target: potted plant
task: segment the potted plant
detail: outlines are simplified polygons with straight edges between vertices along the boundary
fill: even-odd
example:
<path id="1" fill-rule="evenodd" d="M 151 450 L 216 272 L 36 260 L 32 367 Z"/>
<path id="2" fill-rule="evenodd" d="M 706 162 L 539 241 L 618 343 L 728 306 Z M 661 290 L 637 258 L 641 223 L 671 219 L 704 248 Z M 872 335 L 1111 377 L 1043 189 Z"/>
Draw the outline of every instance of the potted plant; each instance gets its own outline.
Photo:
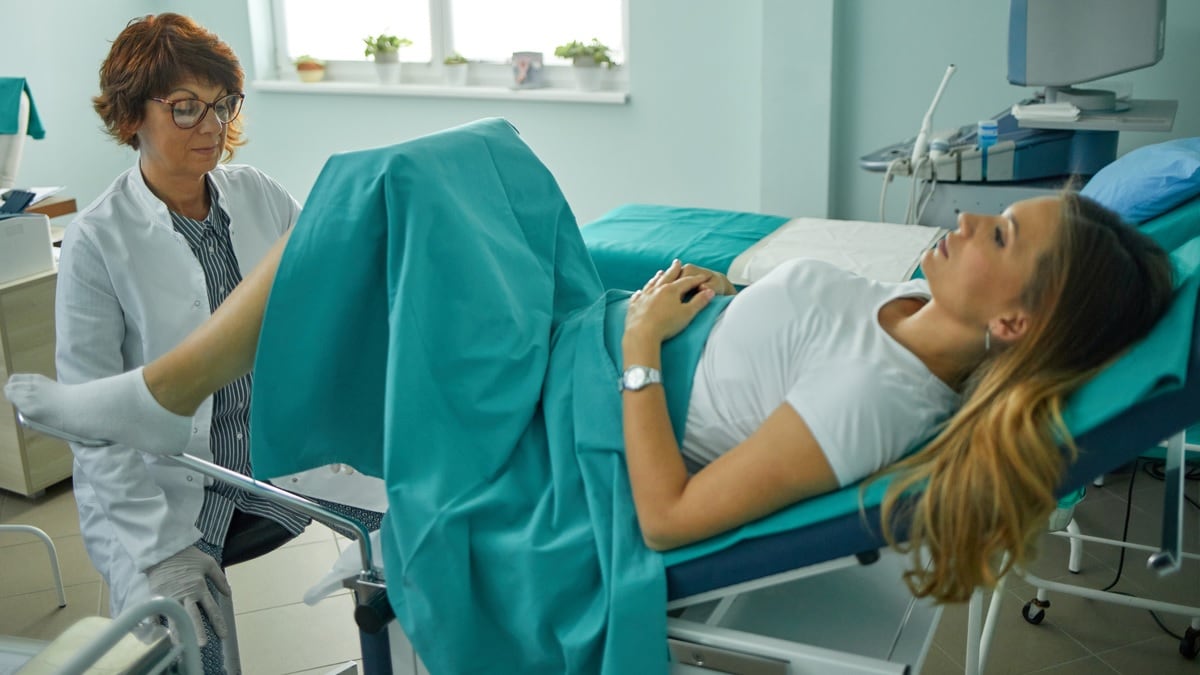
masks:
<path id="1" fill-rule="evenodd" d="M 388 84 L 398 83 L 400 79 L 400 65 L 398 53 L 400 48 L 413 44 L 408 39 L 388 34 L 382 33 L 377 36 L 364 38 L 363 41 L 366 46 L 364 52 L 366 57 L 373 57 L 381 82 Z"/>
<path id="2" fill-rule="evenodd" d="M 299 78 L 303 82 L 318 82 L 322 80 L 325 74 L 325 66 L 324 62 L 306 54 L 298 56 L 293 62 Z"/>
<path id="3" fill-rule="evenodd" d="M 466 85 L 468 77 L 468 69 L 469 63 L 467 59 L 457 52 L 456 51 L 443 59 L 447 83 L 454 86 L 462 86 Z"/>
<path id="4" fill-rule="evenodd" d="M 588 44 L 577 41 L 572 41 L 556 47 L 554 54 L 558 57 L 571 59 L 573 64 L 578 88 L 582 90 L 595 90 L 600 88 L 602 72 L 601 66 L 611 68 L 614 64 L 610 56 L 610 49 L 594 37 Z"/>

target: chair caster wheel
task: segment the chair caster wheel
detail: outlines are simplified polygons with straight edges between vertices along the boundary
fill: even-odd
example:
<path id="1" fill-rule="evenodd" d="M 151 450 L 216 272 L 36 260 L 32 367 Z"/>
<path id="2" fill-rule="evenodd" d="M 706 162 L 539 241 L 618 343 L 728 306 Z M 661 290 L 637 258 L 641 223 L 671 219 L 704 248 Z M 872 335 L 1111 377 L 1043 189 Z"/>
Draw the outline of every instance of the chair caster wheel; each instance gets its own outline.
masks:
<path id="1" fill-rule="evenodd" d="M 1180 654 L 1185 658 L 1189 660 L 1195 660 L 1200 651 L 1200 630 L 1194 629 L 1189 627 L 1180 643 L 1179 650 Z"/>
<path id="2" fill-rule="evenodd" d="M 1024 605 L 1022 609 L 1022 617 L 1029 623 L 1035 625 L 1039 625 L 1043 620 L 1045 616 L 1045 611 L 1043 607 L 1039 605 L 1036 613 L 1031 614 L 1031 610 L 1034 605 L 1039 603 L 1035 600 L 1031 600 Z"/>

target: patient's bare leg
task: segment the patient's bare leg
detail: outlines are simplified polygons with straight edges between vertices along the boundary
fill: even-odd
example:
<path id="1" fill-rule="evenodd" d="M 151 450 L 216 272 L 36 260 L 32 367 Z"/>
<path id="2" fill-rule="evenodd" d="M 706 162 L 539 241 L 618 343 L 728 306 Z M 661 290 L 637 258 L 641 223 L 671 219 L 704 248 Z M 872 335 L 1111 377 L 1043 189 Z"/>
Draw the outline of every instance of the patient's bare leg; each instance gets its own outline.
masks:
<path id="1" fill-rule="evenodd" d="M 52 433 L 59 431 L 77 437 L 127 445 L 144 451 L 166 454 L 181 453 L 191 435 L 191 417 L 207 396 L 252 369 L 266 302 L 287 237 L 282 238 L 215 311 L 213 315 L 172 350 L 140 369 L 78 385 L 62 385 L 39 375 L 13 375 L 5 387 L 5 395 L 24 416 Z"/>

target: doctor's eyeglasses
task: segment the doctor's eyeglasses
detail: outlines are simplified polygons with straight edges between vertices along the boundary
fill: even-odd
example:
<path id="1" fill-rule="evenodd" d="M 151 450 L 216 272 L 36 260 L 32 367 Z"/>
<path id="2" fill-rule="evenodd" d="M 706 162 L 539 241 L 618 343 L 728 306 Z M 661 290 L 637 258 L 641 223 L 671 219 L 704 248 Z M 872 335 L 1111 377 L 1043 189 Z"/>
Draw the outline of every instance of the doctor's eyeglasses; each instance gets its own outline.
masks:
<path id="1" fill-rule="evenodd" d="M 198 125 L 206 116 L 210 108 L 214 111 L 216 118 L 222 125 L 226 125 L 235 120 L 240 112 L 245 95 L 241 93 L 233 93 L 218 99 L 211 104 L 195 98 L 171 100 L 160 98 L 150 98 L 149 100 L 167 105 L 171 108 L 173 122 L 179 129 L 190 129 Z"/>

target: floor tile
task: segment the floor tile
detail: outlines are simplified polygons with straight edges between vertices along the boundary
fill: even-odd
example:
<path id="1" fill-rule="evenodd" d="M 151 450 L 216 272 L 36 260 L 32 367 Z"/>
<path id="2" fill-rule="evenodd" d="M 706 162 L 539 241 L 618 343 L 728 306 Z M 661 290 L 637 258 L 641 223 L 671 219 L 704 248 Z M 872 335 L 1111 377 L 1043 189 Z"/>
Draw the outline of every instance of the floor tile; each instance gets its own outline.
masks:
<path id="1" fill-rule="evenodd" d="M 1171 602 L 1200 606 L 1200 560 L 1185 559 L 1183 565 L 1176 571 L 1166 575 L 1162 575 L 1146 566 L 1144 556 L 1139 556 L 1131 561 L 1127 561 L 1125 569 L 1122 574 L 1122 578 L 1143 592 L 1144 596 Z M 1200 550 L 1192 548 L 1192 553 Z"/>
<path id="2" fill-rule="evenodd" d="M 1049 617 L 1039 626 L 1031 626 L 1021 616 L 1021 606 L 1025 603 L 1015 594 L 1007 590 L 1003 597 L 986 669 L 989 675 L 1025 674 L 1035 670 L 1090 656 L 1088 651 L 1056 625 L 1056 621 Z M 933 642 L 955 663 L 965 663 L 966 646 L 967 604 L 947 605 L 938 628 Z"/>
<path id="3" fill-rule="evenodd" d="M 1162 518 L 1165 509 L 1161 503 L 1154 506 L 1154 510 L 1144 509 L 1134 509 L 1131 515 L 1128 541 L 1151 546 L 1157 549 L 1163 545 Z M 1185 550 L 1196 551 L 1200 541 L 1200 511 L 1189 505 L 1185 505 L 1182 532 L 1182 542 Z M 1146 554 L 1141 554 L 1144 561 Z"/>
<path id="4" fill-rule="evenodd" d="M 1145 611 L 1110 602 L 1089 599 L 1063 592 L 1052 591 L 1047 594 L 1051 605 L 1046 610 L 1042 625 L 1051 622 L 1086 649 L 1093 653 L 1142 641 L 1155 636 L 1159 630 Z M 1017 597 L 1027 601 L 1035 597 L 1035 591 L 1029 586 L 1029 591 L 1018 592 L 1014 587 Z M 1037 630 L 1040 626 L 1028 625 L 1028 629 Z M 1019 613 L 1023 602 L 1016 607 Z M 1074 580 L 1064 580 L 1065 584 Z"/>
<path id="5" fill-rule="evenodd" d="M 926 656 L 925 661 L 921 670 L 921 675 L 961 675 L 964 671 L 963 665 L 955 661 L 936 645 L 931 645 L 929 651 Z"/>
<path id="6" fill-rule="evenodd" d="M 1184 659 L 1178 652 L 1179 642 L 1173 638 L 1164 634 L 1158 637 L 1111 651 L 1098 653 L 1099 658 L 1123 675 L 1143 675 L 1149 673 L 1156 675 L 1196 675 L 1200 670 L 1200 663 Z"/>
<path id="7" fill-rule="evenodd" d="M 99 604 L 100 582 L 66 586 L 67 606 L 59 609 L 57 595 L 54 590 L 43 591 L 0 598 L 0 634 L 43 640 L 52 640 L 82 617 L 96 616 Z"/>
<path id="8" fill-rule="evenodd" d="M 1096 657 L 1091 656 L 1029 672 L 1032 674 L 1041 675 L 1118 675 L 1117 671 Z"/>
<path id="9" fill-rule="evenodd" d="M 53 588 L 54 584 L 47 549 L 39 540 L 33 542 L 0 548 L 0 592 L 0 597 L 22 594 Z M 86 554 L 80 535 L 56 538 L 54 542 L 59 560 L 63 585 L 73 585 L 100 581 L 101 577 L 95 570 Z"/>
<path id="10" fill-rule="evenodd" d="M 361 658 L 357 627 L 353 620 L 353 602 L 349 596 L 338 596 L 326 600 L 314 607 L 299 604 L 240 614 L 236 618 L 243 670 L 254 675 L 282 675 Z"/>
<path id="11" fill-rule="evenodd" d="M 331 536 L 326 540 L 299 546 L 282 547 L 268 554 L 226 569 L 227 575 L 234 593 L 236 613 L 251 612 L 301 602 L 306 591 L 329 571 L 339 555 Z M 349 593 L 347 589 L 337 593 Z"/>
<path id="12" fill-rule="evenodd" d="M 0 523 L 12 523 L 30 525 L 42 529 L 52 538 L 79 534 L 80 530 L 77 511 L 72 490 L 72 483 L 68 480 L 47 488 L 44 496 L 34 499 L 27 498 L 16 495 L 6 495 L 0 506 Z M 0 546 L 11 545 L 12 539 L 6 535 L 0 538 Z"/>
<path id="13" fill-rule="evenodd" d="M 110 595 L 110 591 L 108 585 L 102 581 L 101 584 L 99 609 L 98 612 L 100 616 L 111 618 L 110 605 L 111 600 Z"/>
<path id="14" fill-rule="evenodd" d="M 318 523 L 312 523 L 298 536 L 283 545 L 283 548 L 321 542 L 332 542 L 334 535 L 332 531 L 325 526 Z"/>
<path id="15" fill-rule="evenodd" d="M 1025 570 L 1029 573 L 1047 580 L 1067 580 L 1068 582 L 1101 587 L 1110 583 L 1115 576 L 1115 560 L 1109 560 L 1103 557 L 1104 551 L 1099 550 L 1099 545 L 1092 543 L 1084 543 L 1078 571 L 1072 572 L 1069 568 L 1071 542 L 1067 539 L 1047 533 L 1038 540 L 1037 557 L 1026 565 Z"/>
<path id="16" fill-rule="evenodd" d="M 1075 516 L 1077 522 L 1083 534 L 1114 539 L 1120 539 L 1123 529 L 1127 503 L 1125 499 L 1112 496 L 1096 495 L 1094 491 L 1088 494 L 1080 504 L 1076 507 Z M 1131 512 L 1131 530 L 1133 524 Z"/>
<path id="17" fill-rule="evenodd" d="M 332 672 L 341 672 L 336 669 L 344 663 L 337 663 L 317 668 L 299 671 L 288 675 L 327 675 Z M 362 674 L 362 666 L 361 661 L 355 661 L 358 671 L 358 673 Z"/>

